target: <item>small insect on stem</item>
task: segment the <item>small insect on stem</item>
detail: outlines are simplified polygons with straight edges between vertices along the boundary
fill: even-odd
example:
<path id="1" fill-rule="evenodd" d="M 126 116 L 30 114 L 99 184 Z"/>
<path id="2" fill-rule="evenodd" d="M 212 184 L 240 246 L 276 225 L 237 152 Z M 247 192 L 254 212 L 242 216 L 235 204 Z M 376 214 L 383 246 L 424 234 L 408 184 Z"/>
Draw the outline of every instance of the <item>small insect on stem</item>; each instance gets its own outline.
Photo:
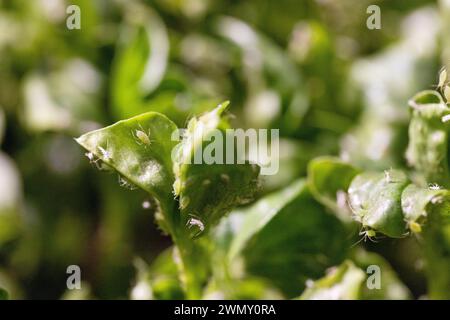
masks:
<path id="1" fill-rule="evenodd" d="M 354 246 L 361 242 L 362 241 L 366 242 L 367 238 L 368 239 L 373 242 L 378 242 L 373 239 L 376 237 L 376 230 L 366 229 L 368 227 L 362 227 L 359 233 L 360 236 L 364 236 L 362 238 L 353 245 Z"/>
<path id="2" fill-rule="evenodd" d="M 149 146 L 151 145 L 150 133 L 150 131 L 149 129 L 147 134 L 145 131 L 139 123 L 139 129 L 137 129 L 133 132 L 132 130 L 132 133 L 133 137 L 138 141 L 136 142 L 140 145 Z"/>
<path id="3" fill-rule="evenodd" d="M 193 215 L 189 215 L 192 217 L 190 218 L 189 218 L 186 224 L 186 227 L 187 225 L 189 229 L 195 226 L 198 228 L 198 232 L 192 237 L 196 237 L 198 236 L 203 232 L 205 228 L 203 222 L 197 217 Z"/>

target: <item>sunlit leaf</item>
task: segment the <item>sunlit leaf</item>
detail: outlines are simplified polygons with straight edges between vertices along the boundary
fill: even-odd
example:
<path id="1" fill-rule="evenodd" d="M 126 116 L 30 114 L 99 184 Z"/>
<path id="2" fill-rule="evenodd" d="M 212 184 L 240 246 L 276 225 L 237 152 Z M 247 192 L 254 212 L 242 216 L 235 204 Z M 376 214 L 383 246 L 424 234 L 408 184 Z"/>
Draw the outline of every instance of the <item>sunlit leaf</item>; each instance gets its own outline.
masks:
<path id="1" fill-rule="evenodd" d="M 401 204 L 401 195 L 404 189 L 409 183 L 409 181 L 404 173 L 398 170 L 391 170 L 383 172 L 365 172 L 358 175 L 354 178 L 348 190 L 349 196 L 349 201 L 354 214 L 354 219 L 362 224 L 363 228 L 369 228 L 382 233 L 391 237 L 400 237 L 404 236 L 406 231 Z"/>
<path id="2" fill-rule="evenodd" d="M 410 100 L 410 104 L 412 111 L 412 116 L 409 127 L 409 143 L 406 155 L 408 162 L 417 172 L 419 176 L 423 179 L 422 183 L 426 185 L 428 183 L 436 183 L 445 187 L 450 187 L 450 181 L 448 151 L 448 136 L 450 129 L 450 122 L 443 122 L 443 117 L 450 115 L 450 108 L 443 102 L 442 98 L 437 91 L 424 91 L 419 93 Z"/>
<path id="3" fill-rule="evenodd" d="M 361 291 L 365 278 L 365 273 L 350 261 L 346 261 L 338 267 L 330 269 L 326 276 L 316 281 L 309 283 L 308 287 L 300 297 L 303 300 L 353 300 L 361 298 Z"/>
<path id="4" fill-rule="evenodd" d="M 96 158 L 91 161 L 100 161 L 113 168 L 131 185 L 138 186 L 151 194 L 159 201 L 164 213 L 169 214 L 173 211 L 174 202 L 172 191 L 172 185 L 174 181 L 174 176 L 172 172 L 172 165 L 171 153 L 177 142 L 171 140 L 171 136 L 177 129 L 173 122 L 161 114 L 150 112 L 126 120 L 120 121 L 108 127 L 87 133 L 75 140 L 87 150 Z M 171 217 L 167 223 L 171 223 L 175 217 Z"/>

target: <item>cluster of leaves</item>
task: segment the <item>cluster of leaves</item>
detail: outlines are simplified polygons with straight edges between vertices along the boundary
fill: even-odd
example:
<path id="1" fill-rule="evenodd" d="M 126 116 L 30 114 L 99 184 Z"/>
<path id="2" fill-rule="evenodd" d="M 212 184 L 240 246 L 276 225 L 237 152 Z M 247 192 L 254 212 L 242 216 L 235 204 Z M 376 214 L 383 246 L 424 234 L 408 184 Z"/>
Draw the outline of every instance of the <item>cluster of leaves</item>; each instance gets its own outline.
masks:
<path id="1" fill-rule="evenodd" d="M 450 110 L 438 91 L 424 91 L 411 99 L 412 116 L 409 126 L 409 143 L 406 155 L 413 171 L 409 173 L 401 170 L 363 171 L 337 158 L 325 157 L 315 159 L 309 163 L 307 182 L 302 179 L 279 191 L 264 197 L 247 209 L 234 212 L 226 218 L 218 229 L 212 229 L 230 209 L 252 196 L 255 190 L 258 173 L 257 165 L 194 164 L 194 156 L 211 138 L 212 130 L 229 126 L 221 115 L 229 103 L 223 103 L 212 111 L 190 121 L 179 145 L 170 140 L 177 126 L 162 114 L 150 112 L 83 135 L 76 141 L 89 151 L 89 157 L 93 162 L 101 161 L 114 169 L 129 182 L 143 188 L 158 200 L 157 220 L 162 229 L 171 235 L 175 245 L 175 254 L 179 256 L 178 268 L 186 297 L 199 298 L 204 295 L 219 294 L 223 297 L 247 297 L 233 282 L 249 281 L 246 277 L 239 279 L 229 271 L 241 259 L 245 260 L 245 272 L 268 282 L 288 297 L 295 296 L 307 286 L 301 297 L 305 299 L 351 299 L 372 297 L 364 289 L 365 272 L 349 260 L 330 270 L 324 278 L 313 283 L 308 282 L 324 273 L 327 268 L 344 260 L 349 254 L 347 237 L 349 217 L 361 225 L 360 240 L 375 240 L 379 234 L 394 238 L 401 238 L 413 234 L 423 235 L 422 243 L 427 261 L 426 269 L 429 275 L 429 297 L 434 298 L 449 298 L 450 278 L 449 269 L 450 191 L 437 184 L 450 184 L 447 154 Z M 384 287 L 396 286 L 398 291 L 386 289 L 375 298 L 406 298 L 409 294 L 389 268 L 385 266 Z M 353 252 L 355 262 L 363 264 L 364 259 Z M 446 69 L 441 72 L 440 82 L 446 82 Z M 195 240 L 202 232 L 207 235 L 204 241 Z M 248 297 L 255 298 L 268 293 L 257 292 Z M 382 259 L 376 256 L 365 259 L 376 261 Z M 174 149 L 176 155 L 174 164 L 171 158 Z M 333 216 L 325 207 L 338 214 Z M 206 293 L 203 288 L 208 281 Z"/>

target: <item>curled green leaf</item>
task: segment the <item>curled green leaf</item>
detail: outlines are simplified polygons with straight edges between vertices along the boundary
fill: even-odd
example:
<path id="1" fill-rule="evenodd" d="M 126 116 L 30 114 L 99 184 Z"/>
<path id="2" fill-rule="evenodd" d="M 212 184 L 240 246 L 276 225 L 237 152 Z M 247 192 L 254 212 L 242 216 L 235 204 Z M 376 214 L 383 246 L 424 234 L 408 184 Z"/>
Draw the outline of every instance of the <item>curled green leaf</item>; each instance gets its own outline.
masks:
<path id="1" fill-rule="evenodd" d="M 446 187 L 450 186 L 449 164 L 448 153 L 448 135 L 450 128 L 450 122 L 446 121 L 450 114 L 450 109 L 445 103 L 439 93 L 435 91 L 428 90 L 419 93 L 411 99 L 409 103 L 412 109 L 412 116 L 409 127 L 409 142 L 406 155 L 409 164 L 415 169 L 423 184 L 432 183 L 436 183 Z"/>
<path id="2" fill-rule="evenodd" d="M 236 206 L 248 202 L 252 197 L 258 185 L 259 166 L 246 162 L 229 164 L 224 162 L 225 152 L 235 152 L 235 149 L 231 150 L 225 149 L 225 129 L 229 126 L 221 116 L 229 102 L 225 102 L 212 111 L 198 118 L 191 119 L 182 141 L 178 147 L 174 169 L 176 176 L 174 187 L 175 196 L 179 196 L 180 209 L 183 220 L 191 230 L 191 236 L 197 236 L 218 222 L 221 217 Z M 208 163 L 204 153 L 209 151 L 211 146 L 215 146 L 214 153 L 220 161 Z"/>
<path id="3" fill-rule="evenodd" d="M 377 232 L 380 232 L 391 237 L 401 237 L 405 235 L 405 224 L 401 204 L 401 195 L 404 188 L 409 184 L 409 180 L 403 172 L 398 170 L 390 170 L 383 173 L 375 172 L 365 172 L 356 176 L 353 180 L 348 191 L 350 205 L 353 211 L 355 220 L 361 223 L 364 228 L 372 229 Z"/>
<path id="4" fill-rule="evenodd" d="M 450 211 L 450 191 L 443 189 L 436 185 L 432 185 L 428 188 L 422 188 L 412 184 L 404 189 L 401 199 L 405 220 L 410 230 L 416 233 L 420 233 L 422 230 L 422 225 L 426 219 L 427 215 L 434 210 L 445 210 Z"/>
<path id="5" fill-rule="evenodd" d="M 338 216 L 347 221 L 350 215 L 346 215 L 347 211 L 346 198 L 346 192 L 352 180 L 359 172 L 359 170 L 351 165 L 337 158 L 331 157 L 320 157 L 311 161 L 308 166 L 308 184 L 312 193 L 317 200 L 337 213 L 342 213 Z"/>
<path id="6" fill-rule="evenodd" d="M 448 271 L 450 270 L 450 190 L 440 189 L 437 185 L 432 185 L 427 189 L 421 188 L 410 184 L 404 191 L 402 195 L 402 206 L 405 214 L 405 218 L 411 231 L 422 234 L 422 243 L 426 260 L 426 270 L 429 281 L 429 294 L 431 298 L 444 299 L 450 298 L 450 276 Z"/>
<path id="7" fill-rule="evenodd" d="M 361 289 L 366 276 L 363 270 L 360 269 L 350 261 L 345 261 L 344 263 L 337 267 L 330 269 L 325 277 L 313 282 L 312 281 L 308 283 L 308 287 L 300 297 L 303 300 L 353 300 L 361 298 Z"/>
<path id="8" fill-rule="evenodd" d="M 175 202 L 172 193 L 172 186 L 174 179 L 172 168 L 171 152 L 177 143 L 171 140 L 171 134 L 178 129 L 173 122 L 163 115 L 153 112 L 150 112 L 119 122 L 107 127 L 87 133 L 76 139 L 79 144 L 88 150 L 87 154 L 90 160 L 97 163 L 101 161 L 118 172 L 128 184 L 137 186 L 148 192 L 158 200 L 165 214 L 169 214 Z M 165 222 L 170 224 L 174 216 Z"/>

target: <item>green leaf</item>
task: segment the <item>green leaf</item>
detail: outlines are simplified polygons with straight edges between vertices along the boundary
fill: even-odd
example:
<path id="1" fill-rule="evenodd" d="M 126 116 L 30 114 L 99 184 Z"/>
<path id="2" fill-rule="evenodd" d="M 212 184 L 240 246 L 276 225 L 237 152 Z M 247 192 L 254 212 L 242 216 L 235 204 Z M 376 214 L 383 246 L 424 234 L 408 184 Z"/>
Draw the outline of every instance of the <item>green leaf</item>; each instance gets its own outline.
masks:
<path id="1" fill-rule="evenodd" d="M 371 266 L 376 266 L 380 268 L 380 288 L 375 288 L 369 289 L 368 285 L 363 285 L 361 297 L 363 299 L 369 299 L 378 300 L 382 299 L 393 300 L 403 300 L 411 298 L 411 294 L 408 288 L 401 282 L 396 273 L 385 259 L 381 256 L 375 253 L 366 251 L 361 248 L 357 248 L 352 256 L 352 259 L 357 266 L 366 272 L 366 277 L 370 282 L 369 275 L 376 275 L 368 269 Z"/>
<path id="2" fill-rule="evenodd" d="M 176 177 L 174 188 L 175 194 L 179 196 L 180 209 L 183 219 L 190 227 L 192 236 L 196 236 L 217 223 L 222 216 L 238 205 L 248 202 L 253 197 L 258 185 L 259 166 L 246 162 L 242 164 L 230 164 L 206 163 L 203 156 L 208 144 L 218 142 L 211 138 L 215 134 L 219 133 L 223 140 L 217 144 L 219 148 L 224 148 L 225 142 L 225 129 L 228 125 L 221 116 L 229 102 L 225 102 L 212 111 L 198 118 L 194 118 L 189 122 L 187 130 L 178 148 L 177 160 L 174 166 Z M 224 150 L 223 155 L 230 150 Z"/>
<path id="3" fill-rule="evenodd" d="M 133 18 L 129 25 L 123 28 L 121 34 L 121 39 L 117 50 L 118 54 L 114 59 L 112 69 L 112 78 L 111 95 L 113 104 L 113 110 L 118 118 L 129 117 L 151 110 L 147 107 L 146 97 L 154 91 L 160 83 L 165 73 L 167 63 L 169 48 L 169 42 L 166 28 L 160 17 L 152 10 L 147 6 L 132 4 L 127 9 Z"/>
<path id="4" fill-rule="evenodd" d="M 183 299 L 185 298 L 178 274 L 177 267 L 173 258 L 173 247 L 170 247 L 157 256 L 154 262 L 149 267 L 142 259 L 135 259 L 134 264 L 137 272 L 136 281 L 130 293 L 131 298 L 137 300 L 143 300 L 154 299 L 158 300 L 177 299 Z"/>
<path id="5" fill-rule="evenodd" d="M 326 276 L 316 281 L 309 283 L 308 287 L 300 297 L 303 300 L 355 300 L 361 298 L 361 289 L 366 276 L 364 272 L 353 264 L 351 261 L 346 261 L 338 267 L 333 268 L 329 270 Z"/>
<path id="6" fill-rule="evenodd" d="M 8 300 L 9 298 L 8 292 L 5 289 L 1 288 L 0 289 L 0 300 Z"/>
<path id="7" fill-rule="evenodd" d="M 450 210 L 450 191 L 433 186 L 427 189 L 411 184 L 403 191 L 401 200 L 402 204 L 402 208 L 405 216 L 405 220 L 412 232 L 420 233 L 422 228 L 421 225 L 425 222 L 427 215 L 433 210 Z"/>
<path id="8" fill-rule="evenodd" d="M 405 227 L 404 218 L 401 206 L 401 194 L 405 187 L 409 184 L 409 180 L 403 172 L 398 170 L 390 170 L 383 173 L 373 172 L 365 172 L 356 176 L 353 180 L 348 190 L 349 196 L 349 200 L 351 207 L 354 212 L 354 219 L 362 224 L 364 228 L 368 228 L 392 237 L 401 237 L 405 235 Z"/>
<path id="9" fill-rule="evenodd" d="M 174 201 L 172 191 L 172 185 L 174 181 L 174 176 L 172 172 L 172 166 L 171 153 L 177 142 L 171 140 L 171 134 L 178 129 L 173 122 L 163 115 L 153 112 L 149 112 L 126 120 L 120 121 L 110 126 L 84 134 L 75 140 L 99 160 L 93 160 L 103 162 L 117 171 L 124 179 L 148 192 L 158 200 L 165 215 L 173 212 Z M 168 224 L 175 217 L 169 217 Z"/>
<path id="10" fill-rule="evenodd" d="M 266 196 L 247 209 L 235 211 L 229 218 L 234 226 L 234 237 L 230 244 L 229 260 L 235 260 L 239 255 L 244 258 L 247 272 L 266 279 L 284 292 L 286 296 L 291 297 L 299 294 L 303 288 L 307 279 L 320 277 L 327 268 L 342 261 L 348 245 L 345 227 L 334 215 L 327 213 L 325 209 L 313 199 L 304 180 L 299 180 L 284 189 Z"/>
<path id="11" fill-rule="evenodd" d="M 422 184 L 432 183 L 436 183 L 442 186 L 450 187 L 449 163 L 448 154 L 448 135 L 450 128 L 450 122 L 444 120 L 450 115 L 450 109 L 444 102 L 439 93 L 435 91 L 428 90 L 419 93 L 411 99 L 409 103 L 412 109 L 412 116 L 409 127 L 409 143 L 406 155 L 408 162 L 417 172 L 422 179 Z"/>
<path id="12" fill-rule="evenodd" d="M 2 143 L 5 127 L 5 117 L 3 109 L 0 108 L 0 144 Z"/>
<path id="13" fill-rule="evenodd" d="M 319 157 L 309 162 L 308 169 L 308 184 L 312 193 L 317 200 L 337 213 L 343 213 L 339 215 L 346 221 L 351 217 L 347 215 L 346 197 L 345 195 L 352 180 L 359 172 L 359 170 L 351 165 L 335 157 Z"/>
<path id="14" fill-rule="evenodd" d="M 402 204 L 406 220 L 410 229 L 414 232 L 423 234 L 423 239 L 422 244 L 426 261 L 426 272 L 428 277 L 430 298 L 443 299 L 449 299 L 450 297 L 450 234 L 450 191 L 432 186 L 430 190 L 411 185 L 404 190 L 402 197 Z"/>

